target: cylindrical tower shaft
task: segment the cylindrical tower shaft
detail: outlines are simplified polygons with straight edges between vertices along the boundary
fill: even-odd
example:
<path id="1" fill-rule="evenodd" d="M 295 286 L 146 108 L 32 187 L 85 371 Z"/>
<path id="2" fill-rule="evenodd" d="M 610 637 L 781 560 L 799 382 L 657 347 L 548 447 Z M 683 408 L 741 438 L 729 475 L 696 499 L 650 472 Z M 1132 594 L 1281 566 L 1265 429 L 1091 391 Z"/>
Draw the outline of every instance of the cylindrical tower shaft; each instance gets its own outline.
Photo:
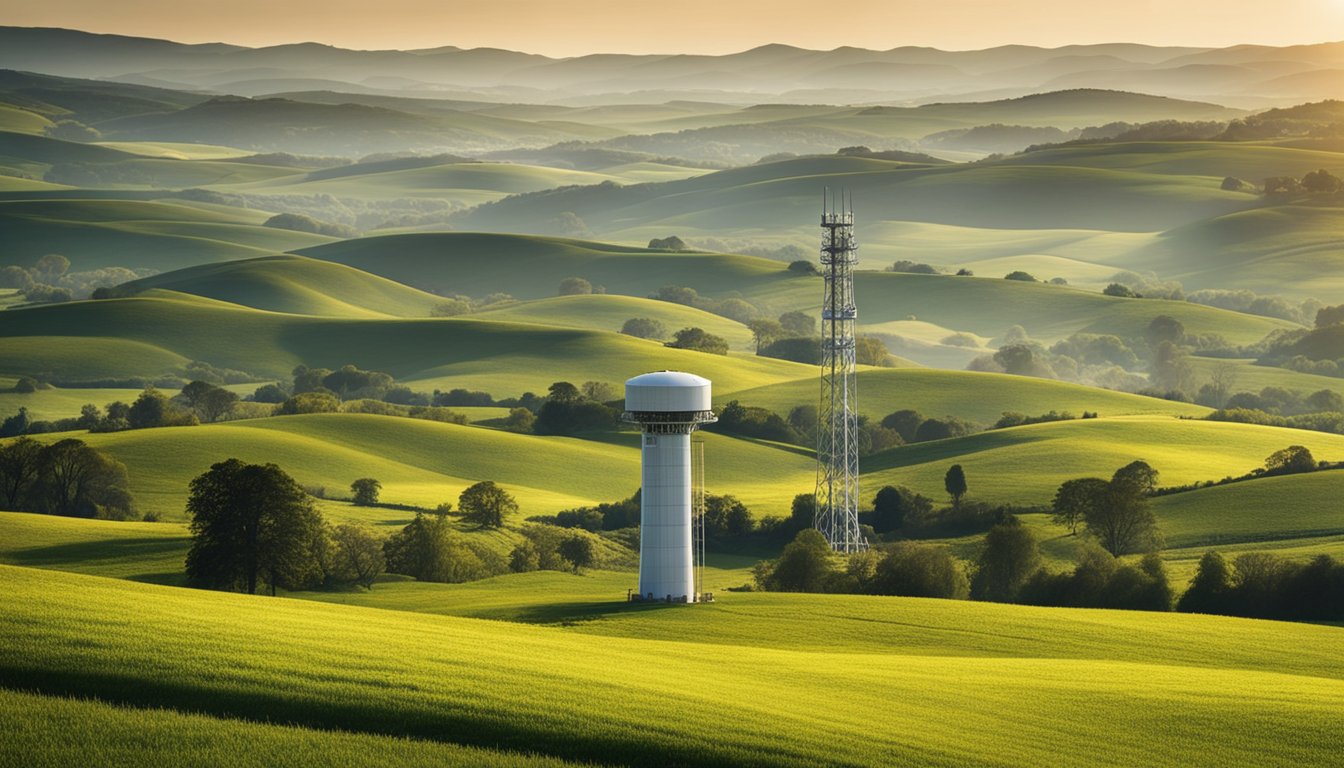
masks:
<path id="1" fill-rule="evenodd" d="M 639 425 L 641 432 L 642 479 L 641 502 L 640 598 L 660 601 L 694 602 L 700 599 L 695 582 L 693 513 L 695 496 L 691 435 L 699 426 L 717 421 L 711 409 L 711 384 L 707 379 L 683 372 L 663 371 L 634 377 L 626 382 L 626 405 L 625 420 Z"/>
<path id="2" fill-rule="evenodd" d="M 640 594 L 647 598 L 662 599 L 695 598 L 692 540 L 692 486 L 690 429 L 683 433 L 643 434 L 642 439 L 641 545 L 640 556 Z"/>

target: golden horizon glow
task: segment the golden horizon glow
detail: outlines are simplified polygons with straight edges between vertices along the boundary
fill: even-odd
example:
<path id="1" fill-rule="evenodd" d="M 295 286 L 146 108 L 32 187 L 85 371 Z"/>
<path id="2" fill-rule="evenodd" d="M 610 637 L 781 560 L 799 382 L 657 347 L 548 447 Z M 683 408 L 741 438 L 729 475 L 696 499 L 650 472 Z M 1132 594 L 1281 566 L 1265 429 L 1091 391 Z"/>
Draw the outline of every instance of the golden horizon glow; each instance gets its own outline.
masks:
<path id="1" fill-rule="evenodd" d="M 167 39 L 189 43 L 220 42 L 256 47 L 309 41 L 355 49 L 414 49 L 444 46 L 502 48 L 554 56 L 573 56 L 591 53 L 731 53 L 773 43 L 823 50 L 846 46 L 883 50 L 909 45 L 965 50 L 1015 44 L 1054 47 L 1079 44 L 1136 43 L 1165 46 L 1219 47 L 1241 44 L 1286 45 L 1319 43 L 1344 37 L 1344 0 L 1281 0 L 1277 3 L 1206 0 L 1132 0 L 1128 3 L 1086 4 L 1071 0 L 1030 0 L 1013 4 L 995 0 L 942 0 L 930 4 L 891 0 L 852 0 L 839 6 L 794 0 L 685 0 L 667 5 L 631 0 L 579 0 L 564 4 L 548 0 L 384 0 L 378 3 L 350 0 L 232 0 L 228 3 L 169 0 L 44 0 L 0 0 L 0 25 L 69 27 L 92 32 Z"/>

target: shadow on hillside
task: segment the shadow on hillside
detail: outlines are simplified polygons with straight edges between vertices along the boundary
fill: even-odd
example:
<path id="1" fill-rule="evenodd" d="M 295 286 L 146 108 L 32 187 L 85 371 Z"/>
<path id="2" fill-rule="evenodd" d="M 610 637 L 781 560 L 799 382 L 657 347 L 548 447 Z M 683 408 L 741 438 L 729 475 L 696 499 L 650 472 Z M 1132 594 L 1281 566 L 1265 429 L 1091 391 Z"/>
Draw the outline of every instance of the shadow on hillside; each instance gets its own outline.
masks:
<path id="1" fill-rule="evenodd" d="M 119 566 L 130 567 L 138 561 L 146 561 L 146 565 L 161 565 L 162 561 L 175 556 L 184 561 L 191 539 L 185 537 L 143 537 L 68 543 L 17 550 L 8 554 L 6 560 L 11 564 L 23 566 L 61 569 L 71 566 L 78 566 L 81 572 L 95 572 L 101 568 L 113 569 Z M 131 580 L 165 583 L 162 579 L 181 575 L 174 572 L 130 575 Z"/>
<path id="2" fill-rule="evenodd" d="M 549 624 L 564 626 L 573 626 L 621 615 L 671 609 L 685 606 L 660 602 L 628 602 L 618 599 L 610 601 L 591 601 L 535 605 L 522 608 L 511 615 L 510 620 L 524 623 Z"/>

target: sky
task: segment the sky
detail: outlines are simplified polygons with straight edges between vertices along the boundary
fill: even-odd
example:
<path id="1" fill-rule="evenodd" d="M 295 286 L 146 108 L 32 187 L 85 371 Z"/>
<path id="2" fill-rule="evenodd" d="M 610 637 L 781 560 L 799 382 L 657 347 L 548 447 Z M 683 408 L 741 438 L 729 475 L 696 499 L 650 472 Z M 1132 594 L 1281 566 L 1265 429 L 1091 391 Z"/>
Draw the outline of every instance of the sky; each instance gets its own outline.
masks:
<path id="1" fill-rule="evenodd" d="M 775 42 L 822 50 L 848 45 L 879 50 L 913 44 L 961 50 L 1017 43 L 1050 47 L 1105 42 L 1134 42 L 1161 45 L 1223 46 L 1246 43 L 1283 45 L 1344 40 L 1344 0 L 930 0 L 916 3 L 903 0 L 499 0 L 95 0 L 0 0 L 0 26 L 52 26 L 191 42 L 223 42 L 252 46 L 312 41 L 356 49 L 411 49 L 443 46 L 494 47 L 559 56 L 606 52 L 635 53 L 729 53 Z"/>

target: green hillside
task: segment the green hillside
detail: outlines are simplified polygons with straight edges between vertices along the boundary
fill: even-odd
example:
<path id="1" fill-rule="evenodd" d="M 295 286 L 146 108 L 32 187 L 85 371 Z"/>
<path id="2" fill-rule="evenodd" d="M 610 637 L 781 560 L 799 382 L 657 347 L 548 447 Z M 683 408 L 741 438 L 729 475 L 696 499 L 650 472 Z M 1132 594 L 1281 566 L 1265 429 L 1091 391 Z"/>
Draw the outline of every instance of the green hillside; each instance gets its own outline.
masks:
<path id="1" fill-rule="evenodd" d="M 1200 221 L 1172 230 L 1134 254 L 1133 263 L 1141 268 L 1159 270 L 1166 276 L 1180 280 L 1189 288 L 1219 288 L 1248 289 L 1262 293 L 1280 293 L 1299 298 L 1317 297 L 1330 303 L 1344 291 L 1339 268 L 1344 262 L 1344 252 L 1339 243 L 1339 233 L 1344 226 L 1344 207 L 1328 202 L 1299 201 L 1293 204 L 1271 205 Z M 1343 174 L 1344 160 L 1328 166 Z"/>
<path id="2" fill-rule="evenodd" d="M 605 286 L 608 292 L 645 297 L 667 284 L 690 286 L 706 296 L 723 296 L 734 290 L 773 314 L 795 308 L 816 311 L 821 299 L 821 280 L 788 272 L 780 262 L 745 256 L 691 252 L 665 252 L 579 241 L 497 234 L 438 233 L 363 238 L 298 251 L 313 258 L 335 261 L 428 290 L 450 290 L 478 296 L 501 290 L 523 298 L 551 297 L 564 277 L 577 276 Z M 1239 344 L 1257 341 L 1274 329 L 1292 327 L 1291 323 L 1182 302 L 1122 299 L 1065 287 L 1005 280 L 860 271 L 856 275 L 856 296 L 863 325 L 915 318 L 955 330 L 996 338 L 1013 325 L 1022 325 L 1032 336 L 1050 341 L 1080 331 L 1138 336 L 1153 317 L 1164 313 L 1180 319 L 1190 333 L 1218 333 Z"/>
<path id="3" fill-rule="evenodd" d="M 1009 751 L 1020 762 L 1044 762 L 1083 743 L 1106 744 L 1107 760 L 1178 764 L 1202 761 L 1298 764 L 1329 759 L 1344 698 L 1335 628 L 1206 617 L 1057 610 L 884 598 L 827 598 L 824 609 L 811 596 L 727 596 L 719 603 L 681 611 L 703 622 L 723 621 L 759 640 L 707 648 L 703 643 L 603 637 L 594 637 L 548 628 L 183 590 L 5 566 L 0 606 L 13 620 L 0 626 L 0 642 L 17 652 L 0 661 L 0 681 L 12 689 L 40 683 L 44 693 L 99 699 L 126 707 L 182 707 L 217 718 L 251 719 L 542 753 L 568 759 L 696 765 L 834 763 L 886 765 L 910 762 L 943 765 L 998 764 Z M 737 602 L 785 606 L 833 639 L 853 624 L 826 614 L 861 612 L 871 629 L 875 611 L 902 619 L 881 655 L 852 650 L 842 639 L 823 655 L 797 650 L 764 614 L 733 616 Z M 1025 695 L 1042 711 L 1069 711 L 1068 729 L 1034 727 L 1014 707 Z M 910 640 L 908 607 L 927 616 L 923 639 Z M 1164 734 L 1163 750 L 1154 753 L 1149 734 L 1156 728 Z M 871 713 L 881 711 L 891 728 L 871 729 Z M 963 739 L 967 718 L 975 723 L 977 739 Z M 931 634 L 939 635 L 938 655 L 929 655 Z M 673 611 L 645 611 L 630 615 L 673 616 Z M 1219 725 L 1236 722 L 1235 735 Z"/>
<path id="4" fill-rule="evenodd" d="M 1161 417 L 1122 417 L 1037 424 L 892 449 L 860 460 L 865 489 L 873 491 L 885 484 L 906 485 L 930 497 L 945 498 L 943 477 L 951 463 L 963 465 L 972 496 L 988 501 L 1009 501 L 1023 504 L 1046 505 L 1064 480 L 1091 476 L 1109 477 L 1115 470 L 1135 460 L 1144 460 L 1160 472 L 1160 485 L 1179 485 L 1244 474 L 1261 465 L 1270 453 L 1290 445 L 1306 445 L 1319 459 L 1334 461 L 1344 454 L 1344 436 L 1224 422 L 1187 421 Z"/>
<path id="5" fill-rule="evenodd" d="M 913 409 L 928 417 L 952 415 L 989 426 L 1007 411 L 1036 415 L 1052 411 L 1070 411 L 1077 417 L 1087 410 L 1103 416 L 1137 415 L 1203 415 L 1209 410 L 1200 406 L 1050 380 L 1001 374 L 910 368 L 895 369 L 867 369 L 856 374 L 859 411 L 877 421 L 896 410 Z M 819 383 L 811 378 L 730 393 L 732 397 L 747 405 L 763 407 L 782 413 L 799 404 L 816 403 Z"/>
<path id="6" fill-rule="evenodd" d="M 339 495 L 358 477 L 372 476 L 381 480 L 384 501 L 431 507 L 455 499 L 462 489 L 478 480 L 494 479 L 517 496 L 522 508 L 517 522 L 530 515 L 551 514 L 561 509 L 627 498 L 640 485 L 638 435 L 612 435 L 604 442 L 573 438 L 543 437 L 412 419 L 346 414 L 327 414 L 251 420 L 201 426 L 79 435 L 82 440 L 104 449 L 127 465 L 133 493 L 140 507 L 169 519 L 181 519 L 189 481 L 217 462 L 233 456 L 252 462 L 276 462 L 305 485 L 326 487 Z M 746 502 L 758 515 L 786 515 L 792 497 L 813 487 L 815 464 L 807 453 L 706 433 L 707 468 L 706 487 L 712 493 L 731 493 Z M 406 512 L 373 510 L 364 517 L 369 523 L 406 519 Z"/>
<path id="7" fill-rule="evenodd" d="M 653 318 L 663 322 L 671 334 L 685 327 L 698 327 L 727 339 L 733 350 L 754 350 L 751 333 L 745 325 L 701 310 L 669 302 L 609 294 L 593 294 L 556 297 L 488 308 L 474 315 L 483 319 L 610 331 L 619 331 L 626 320 L 637 317 Z"/>
<path id="8" fill-rule="evenodd" d="M 71 303 L 0 313 L 0 374 L 25 375 L 60 369 L 63 378 L 97 379 L 109 377 L 150 376 L 171 372 L 192 359 L 263 376 L 287 377 L 296 364 L 334 368 L 349 363 L 389 373 L 419 389 L 463 387 L 486 390 L 497 397 L 516 396 L 525 391 L 543 392 L 555 380 L 624 382 L 628 377 L 651 370 L 684 369 L 699 371 L 725 392 L 814 375 L 813 367 L 750 355 L 728 357 L 665 347 L 661 344 L 614 333 L 469 319 L 370 319 L 315 317 L 266 312 L 170 291 L 152 291 L 135 298 Z M 150 347 L 146 354 L 122 355 L 109 352 L 126 343 Z M 36 336 L 62 339 L 56 344 L 34 342 Z"/>
<path id="9" fill-rule="evenodd" d="M 297 251 L 303 255 L 340 263 L 427 290 L 482 296 L 499 290 L 527 299 L 555 296 L 560 281 L 573 275 L 605 287 L 609 293 L 644 296 L 667 284 L 684 285 L 711 296 L 734 290 L 751 295 L 798 288 L 821 290 L 818 282 L 791 276 L 780 263 L 761 258 L 698 252 L 659 251 L 605 243 L 521 235 L 462 233 L 426 233 L 363 238 Z"/>
<path id="10" fill-rule="evenodd" d="M 442 299 L 386 279 L 335 263 L 289 255 L 208 264 L 187 268 L 126 283 L 120 289 L 134 294 L 149 289 L 166 289 L 273 312 L 340 317 L 426 317 Z"/>
<path id="11" fill-rule="evenodd" d="M 261 226 L 265 213 L 238 210 L 234 213 L 169 202 L 106 199 L 0 200 L 0 246 L 10 263 L 29 264 L 47 253 L 58 252 L 70 258 L 73 272 L 113 266 L 165 270 L 223 260 L 260 256 L 332 241 L 323 236 Z"/>
<path id="12" fill-rule="evenodd" d="M 1217 547 L 1221 544 L 1269 540 L 1301 539 L 1344 534 L 1344 516 L 1340 512 L 1339 500 L 1344 492 L 1344 472 L 1324 471 L 1302 475 L 1272 477 L 1155 498 L 1154 508 L 1160 519 L 1167 542 L 1172 547 Z"/>
<path id="13" fill-rule="evenodd" d="M 597 173 L 501 163 L 466 162 L 442 164 L 403 170 L 345 173 L 333 178 L 293 175 L 285 179 L 246 186 L 241 191 L 297 195 L 329 194 L 340 197 L 377 198 L 426 197 L 453 200 L 472 206 L 507 195 L 578 184 L 588 185 L 617 180 L 614 176 Z"/>

